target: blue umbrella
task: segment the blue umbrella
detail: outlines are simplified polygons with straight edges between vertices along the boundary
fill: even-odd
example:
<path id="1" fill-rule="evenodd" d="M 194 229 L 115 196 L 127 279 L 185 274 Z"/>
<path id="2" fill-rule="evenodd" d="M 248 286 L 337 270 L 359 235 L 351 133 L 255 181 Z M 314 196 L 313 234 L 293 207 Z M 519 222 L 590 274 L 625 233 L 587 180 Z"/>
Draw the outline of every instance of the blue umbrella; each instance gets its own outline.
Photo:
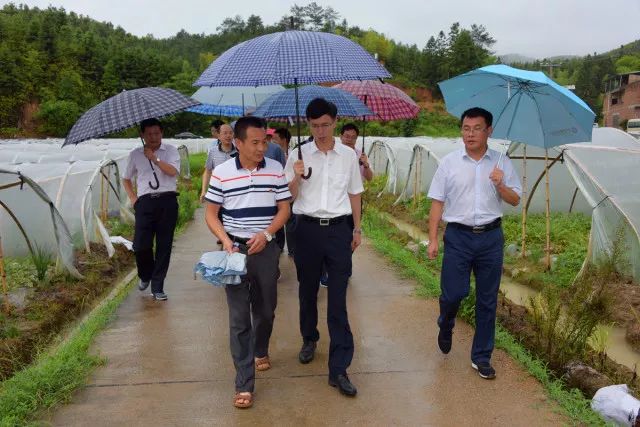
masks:
<path id="1" fill-rule="evenodd" d="M 76 122 L 65 139 L 62 147 L 71 144 L 77 144 L 83 141 L 126 129 L 150 118 L 160 118 L 200 104 L 198 102 L 172 89 L 155 87 L 148 87 L 131 90 L 125 90 L 93 107 L 83 114 Z M 155 184 L 149 183 L 151 188 L 158 189 L 159 183 L 153 164 L 149 161 L 155 180 Z"/>
<path id="2" fill-rule="evenodd" d="M 193 85 L 198 86 L 257 86 L 279 84 L 294 84 L 296 91 L 298 84 L 311 84 L 323 82 L 349 80 L 371 80 L 391 77 L 387 70 L 358 44 L 344 37 L 329 33 L 291 30 L 264 35 L 241 43 L 226 51 L 210 64 Z M 296 96 L 296 110 L 298 139 L 300 143 L 300 126 L 298 97 Z M 311 177 L 311 168 L 305 177 Z M 301 151 L 298 149 L 298 157 L 301 158 Z"/>
<path id="3" fill-rule="evenodd" d="M 355 96 L 345 91 L 339 89 L 314 85 L 302 86 L 298 91 L 299 104 L 304 109 L 315 98 L 323 98 L 334 103 L 337 107 L 339 116 L 348 116 L 352 117 L 370 115 L 374 114 Z M 254 114 L 256 116 L 265 118 L 294 117 L 299 113 L 296 110 L 296 92 L 293 88 L 273 94 L 262 103 L 258 107 Z"/>
<path id="4" fill-rule="evenodd" d="M 195 82 L 194 86 L 258 86 L 284 84 L 311 84 L 331 81 L 354 80 L 368 80 L 391 77 L 390 73 L 358 44 L 344 37 L 329 33 L 305 31 L 284 31 L 260 36 L 237 45 L 224 52 L 209 66 Z"/>
<path id="5" fill-rule="evenodd" d="M 64 142 L 63 147 L 70 144 L 77 144 L 86 140 L 103 136 L 107 134 L 123 130 L 137 124 L 146 119 L 153 118 L 160 118 L 200 104 L 200 103 L 172 89 L 155 87 L 149 87 L 131 90 L 126 90 L 96 105 L 83 114 L 72 127 Z"/>
<path id="6" fill-rule="evenodd" d="M 548 157 L 547 148 L 572 143 L 591 141 L 595 115 L 585 102 L 570 91 L 556 83 L 541 72 L 521 70 L 504 65 L 492 65 L 480 68 L 439 83 L 440 88 L 445 100 L 447 111 L 459 118 L 465 110 L 474 107 L 481 107 L 491 112 L 494 117 L 492 136 L 535 146 L 545 148 L 546 202 L 546 268 L 550 269 L 550 219 Z M 525 231 L 523 226 L 523 252 L 524 254 Z M 523 224 L 526 211 L 524 207 L 523 212 Z M 496 164 L 500 164 L 501 156 Z"/>
<path id="7" fill-rule="evenodd" d="M 493 137 L 515 141 L 544 148 L 565 144 L 590 141 L 595 115 L 586 103 L 570 91 L 556 83 L 541 72 L 527 71 L 514 68 L 504 65 L 492 65 L 477 69 L 439 83 L 448 112 L 458 117 L 466 110 L 473 107 L 481 107 L 491 112 L 494 116 Z"/>
<path id="8" fill-rule="evenodd" d="M 191 97 L 203 104 L 201 105 L 187 109 L 187 111 L 209 115 L 240 116 L 255 111 L 258 105 L 271 95 L 286 88 L 280 85 L 272 85 L 259 87 L 247 86 L 215 87 L 200 87 Z"/>

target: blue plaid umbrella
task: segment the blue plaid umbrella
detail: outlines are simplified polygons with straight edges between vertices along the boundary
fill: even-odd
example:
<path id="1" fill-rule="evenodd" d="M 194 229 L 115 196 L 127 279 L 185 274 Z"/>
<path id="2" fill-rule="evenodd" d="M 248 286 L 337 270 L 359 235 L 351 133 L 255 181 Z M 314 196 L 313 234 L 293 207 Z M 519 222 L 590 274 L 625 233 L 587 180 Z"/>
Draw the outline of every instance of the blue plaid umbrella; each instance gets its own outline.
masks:
<path id="1" fill-rule="evenodd" d="M 241 43 L 224 52 L 209 66 L 195 82 L 194 86 L 258 86 L 282 84 L 311 84 L 331 81 L 354 80 L 368 80 L 391 77 L 384 67 L 358 44 L 344 37 L 329 33 L 305 31 L 286 31 L 264 35 Z"/>
<path id="2" fill-rule="evenodd" d="M 298 90 L 299 98 L 299 104 L 304 111 L 311 100 L 315 98 L 323 98 L 334 103 L 337 107 L 339 116 L 346 116 L 353 117 L 373 114 L 357 97 L 343 90 L 332 88 L 312 85 L 302 87 Z M 295 89 L 288 89 L 272 95 L 259 105 L 254 114 L 256 116 L 265 118 L 294 117 L 299 113 L 296 110 L 296 98 Z"/>
<path id="3" fill-rule="evenodd" d="M 387 70 L 358 44 L 344 37 L 329 33 L 293 30 L 264 35 L 241 43 L 227 50 L 210 65 L 195 82 L 194 86 L 257 86 L 277 84 L 294 84 L 296 89 L 298 84 L 311 84 L 323 82 L 349 80 L 371 80 L 391 77 Z M 300 127 L 298 98 L 296 94 L 296 108 L 298 143 L 300 143 Z M 308 173 L 304 178 L 311 177 L 311 168 Z M 301 160 L 301 150 L 297 155 Z"/>
<path id="4" fill-rule="evenodd" d="M 230 117 L 240 116 L 244 115 L 244 110 L 241 106 L 227 105 L 202 104 L 197 106 L 188 108 L 186 111 L 206 115 L 214 115 Z"/>
<path id="5" fill-rule="evenodd" d="M 62 147 L 71 144 L 77 144 L 83 141 L 126 129 L 150 118 L 160 118 L 199 104 L 200 103 L 174 90 L 166 88 L 150 87 L 124 91 L 108 99 L 93 107 L 82 115 L 74 125 L 65 139 Z M 150 160 L 149 162 L 155 178 L 155 184 L 148 183 L 153 190 L 159 188 L 159 182 L 152 164 Z"/>
<path id="6" fill-rule="evenodd" d="M 74 125 L 65 139 L 63 146 L 71 144 L 77 144 L 86 140 L 103 136 L 107 134 L 123 130 L 135 125 L 146 119 L 153 118 L 160 118 L 200 104 L 200 103 L 172 89 L 155 87 L 144 88 L 124 91 L 108 99 L 93 107 L 83 114 Z"/>

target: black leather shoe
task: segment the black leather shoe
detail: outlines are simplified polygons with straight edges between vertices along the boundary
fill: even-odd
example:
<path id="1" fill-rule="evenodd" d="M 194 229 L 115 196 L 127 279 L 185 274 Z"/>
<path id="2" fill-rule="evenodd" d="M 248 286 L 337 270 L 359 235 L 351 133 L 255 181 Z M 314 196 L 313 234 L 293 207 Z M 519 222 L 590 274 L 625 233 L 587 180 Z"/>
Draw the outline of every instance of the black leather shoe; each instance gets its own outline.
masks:
<path id="1" fill-rule="evenodd" d="M 452 345 L 452 331 L 445 331 L 441 328 L 438 335 L 438 345 L 443 354 L 447 354 L 450 352 Z"/>
<path id="2" fill-rule="evenodd" d="M 330 386 L 338 388 L 341 394 L 348 396 L 354 396 L 357 394 L 357 390 L 355 386 L 351 383 L 347 375 L 340 374 L 335 377 L 329 376 L 328 382 Z"/>
<path id="3" fill-rule="evenodd" d="M 313 360 L 316 347 L 316 342 L 312 341 L 307 341 L 303 343 L 303 344 L 301 349 L 299 353 L 299 361 L 303 364 L 307 364 Z"/>
<path id="4" fill-rule="evenodd" d="M 489 362 L 481 362 L 477 363 L 472 362 L 472 368 L 477 370 L 480 377 L 484 379 L 495 379 L 496 373 L 494 369 Z"/>

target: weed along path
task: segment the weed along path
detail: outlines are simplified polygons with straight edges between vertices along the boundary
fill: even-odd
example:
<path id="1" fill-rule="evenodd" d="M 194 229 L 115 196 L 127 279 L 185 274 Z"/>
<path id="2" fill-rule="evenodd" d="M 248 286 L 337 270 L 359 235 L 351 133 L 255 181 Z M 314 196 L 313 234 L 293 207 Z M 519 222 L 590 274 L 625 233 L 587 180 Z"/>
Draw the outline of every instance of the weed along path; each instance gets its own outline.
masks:
<path id="1" fill-rule="evenodd" d="M 192 268 L 202 252 L 213 249 L 214 241 L 204 223 L 200 208 L 195 220 L 176 241 L 166 287 L 169 297 L 166 303 L 154 302 L 134 289 L 118 310 L 115 319 L 96 341 L 94 351 L 106 358 L 106 364 L 93 374 L 86 387 L 76 393 L 69 403 L 46 415 L 43 421 L 60 426 L 143 425 L 158 426 L 261 425 L 367 425 L 503 426 L 562 425 L 568 422 L 548 400 L 542 386 L 502 351 L 496 350 L 493 361 L 499 375 L 495 381 L 481 380 L 469 364 L 472 328 L 460 321 L 456 327 L 452 352 L 446 356 L 441 354 L 436 345 L 438 304 L 436 299 L 425 300 L 414 296 L 415 283 L 405 279 L 365 242 L 354 257 L 354 272 L 349 291 L 349 312 L 356 348 L 350 375 L 359 392 L 356 398 L 345 398 L 327 384 L 328 334 L 323 314 L 319 327 L 321 336 L 315 360 L 307 365 L 301 365 L 297 358 L 301 342 L 298 330 L 297 284 L 294 264 L 289 257 L 282 255 L 275 327 L 270 350 L 273 368 L 257 375 L 255 402 L 250 410 L 237 410 L 232 405 L 234 369 L 229 351 L 227 309 L 224 291 L 193 280 Z M 326 311 L 326 289 L 320 289 L 319 311 Z"/>

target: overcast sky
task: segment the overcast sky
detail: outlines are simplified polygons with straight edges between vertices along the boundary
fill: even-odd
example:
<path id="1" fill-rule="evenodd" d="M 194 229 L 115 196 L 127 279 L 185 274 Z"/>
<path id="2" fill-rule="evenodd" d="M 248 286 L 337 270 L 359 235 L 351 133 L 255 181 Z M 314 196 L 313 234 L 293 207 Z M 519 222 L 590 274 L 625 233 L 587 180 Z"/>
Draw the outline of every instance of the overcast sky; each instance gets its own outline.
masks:
<path id="1" fill-rule="evenodd" d="M 457 21 L 465 28 L 474 23 L 484 25 L 497 42 L 492 49 L 498 54 L 516 53 L 538 58 L 560 55 L 584 55 L 595 52 L 603 52 L 640 38 L 640 0 L 487 0 L 483 1 L 455 0 L 396 0 L 379 2 L 386 7 L 373 7 L 373 0 L 327 1 L 318 0 L 319 5 L 332 7 L 351 24 L 365 29 L 372 28 L 399 42 L 415 44 L 422 48 L 430 36 L 435 35 L 441 30 L 447 31 L 451 24 Z M 224 18 L 239 15 L 245 19 L 252 14 L 261 16 L 265 24 L 271 24 L 287 13 L 293 4 L 306 5 L 310 1 L 272 0 L 221 1 L 207 0 L 31 0 L 14 2 L 45 8 L 50 5 L 85 15 L 100 21 L 108 21 L 136 35 L 152 34 L 157 37 L 170 37 L 182 29 L 192 33 L 214 33 Z M 3 5 L 10 2 L 0 0 Z"/>

